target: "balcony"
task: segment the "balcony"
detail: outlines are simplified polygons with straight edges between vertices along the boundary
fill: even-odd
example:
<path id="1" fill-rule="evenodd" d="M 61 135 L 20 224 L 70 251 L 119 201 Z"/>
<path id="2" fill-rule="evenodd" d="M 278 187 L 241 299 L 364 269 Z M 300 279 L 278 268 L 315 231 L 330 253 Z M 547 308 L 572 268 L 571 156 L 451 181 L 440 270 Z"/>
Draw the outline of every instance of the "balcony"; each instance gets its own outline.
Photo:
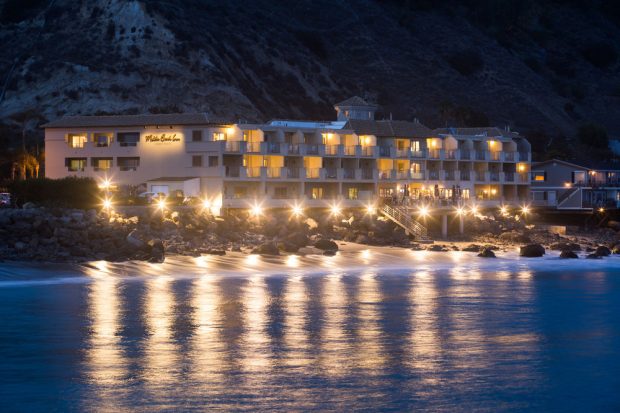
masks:
<path id="1" fill-rule="evenodd" d="M 361 179 L 366 180 L 370 180 L 374 179 L 374 170 L 372 169 L 362 169 L 361 172 Z"/>
<path id="2" fill-rule="evenodd" d="M 411 157 L 416 158 L 424 158 L 425 156 L 425 154 L 423 150 L 421 150 L 413 151 L 412 149 L 411 153 Z"/>
<path id="3" fill-rule="evenodd" d="M 317 144 L 305 144 L 305 154 L 310 155 L 318 155 L 320 154 L 319 145 Z"/>
<path id="4" fill-rule="evenodd" d="M 378 174 L 380 180 L 387 180 L 392 179 L 393 175 L 393 170 L 379 170 Z"/>
<path id="5" fill-rule="evenodd" d="M 509 162 L 514 162 L 516 157 L 515 154 L 515 152 L 505 152 L 503 153 L 504 159 L 504 161 Z"/>
<path id="6" fill-rule="evenodd" d="M 319 179 L 321 176 L 321 168 L 306 168 L 306 178 L 309 179 Z"/>
<path id="7" fill-rule="evenodd" d="M 463 181 L 469 181 L 470 179 L 470 171 L 462 170 L 460 172 L 460 180 Z"/>
<path id="8" fill-rule="evenodd" d="M 339 145 L 326 145 L 325 148 L 325 155 L 332 156 L 336 156 L 339 154 L 338 147 L 339 149 Z"/>
<path id="9" fill-rule="evenodd" d="M 277 178 L 281 178 L 282 174 L 281 172 L 282 168 L 278 167 L 265 167 L 267 179 L 268 178 L 272 179 Z"/>
<path id="10" fill-rule="evenodd" d="M 489 174 L 490 176 L 490 180 L 493 182 L 499 182 L 500 180 L 500 173 L 495 171 L 491 171 Z"/>
<path id="11" fill-rule="evenodd" d="M 420 171 L 421 172 L 414 172 L 410 171 L 410 176 L 412 180 L 424 180 L 424 172 Z"/>
<path id="12" fill-rule="evenodd" d="M 261 151 L 261 142 L 245 142 L 246 146 L 246 152 L 251 153 L 260 153 Z"/>
<path id="13" fill-rule="evenodd" d="M 457 151 L 455 150 L 446 150 L 444 154 L 444 158 L 449 160 L 453 160 L 457 159 Z"/>
<path id="14" fill-rule="evenodd" d="M 357 146 L 353 145 L 349 146 L 344 146 L 344 155 L 347 156 L 356 156 L 357 154 L 357 149 L 356 151 Z"/>
<path id="15" fill-rule="evenodd" d="M 337 179 L 338 177 L 338 169 L 334 167 L 328 167 L 330 168 L 325 168 L 325 178 L 328 179 Z"/>
<path id="16" fill-rule="evenodd" d="M 379 146 L 379 156 L 384 157 L 392 157 L 391 151 L 391 147 L 387 146 Z"/>
<path id="17" fill-rule="evenodd" d="M 471 158 L 471 152 L 468 150 L 460 150 L 460 159 L 463 160 L 470 160 Z"/>
<path id="18" fill-rule="evenodd" d="M 288 167 L 290 168 L 285 168 L 286 172 L 286 178 L 293 179 L 299 179 L 301 175 L 300 172 L 300 168 L 292 168 Z"/>
<path id="19" fill-rule="evenodd" d="M 441 157 L 441 150 L 439 149 L 432 149 L 428 151 L 428 158 L 431 159 L 440 159 Z"/>
<path id="20" fill-rule="evenodd" d="M 486 179 L 486 172 L 479 171 L 475 171 L 475 179 L 476 181 L 480 181 L 484 182 Z"/>
<path id="21" fill-rule="evenodd" d="M 298 144 L 288 144 L 288 154 L 291 155 L 299 155 L 300 153 L 300 145 Z"/>
<path id="22" fill-rule="evenodd" d="M 280 143 L 268 142 L 266 144 L 266 153 L 271 154 L 280 154 L 281 152 L 281 145 Z"/>
<path id="23" fill-rule="evenodd" d="M 261 176 L 261 167 L 246 167 L 245 170 L 245 176 L 248 178 L 260 178 Z"/>
<path id="24" fill-rule="evenodd" d="M 408 169 L 404 171 L 395 171 L 395 175 L 396 179 L 403 180 L 409 179 L 410 178 Z"/>
<path id="25" fill-rule="evenodd" d="M 239 141 L 225 141 L 225 152 L 236 153 L 241 153 L 245 142 Z"/>
<path id="26" fill-rule="evenodd" d="M 519 152 L 519 161 L 526 162 L 527 162 L 531 161 L 530 156 L 530 154 L 526 152 Z"/>
<path id="27" fill-rule="evenodd" d="M 343 169 L 342 172 L 343 179 L 351 180 L 356 179 L 356 170 L 354 169 Z"/>
<path id="28" fill-rule="evenodd" d="M 486 152 L 484 151 L 475 151 L 475 160 L 482 161 L 483 161 L 487 158 L 485 156 Z"/>
<path id="29" fill-rule="evenodd" d="M 410 149 L 408 148 L 406 149 L 396 149 L 396 157 L 403 158 L 409 158 L 410 153 Z"/>
<path id="30" fill-rule="evenodd" d="M 492 151 L 490 152 L 489 153 L 491 162 L 492 161 L 500 161 L 501 159 L 501 152 L 497 151 Z"/>
<path id="31" fill-rule="evenodd" d="M 431 180 L 439 180 L 439 171 L 437 170 L 429 170 L 428 173 L 428 179 Z"/>
<path id="32" fill-rule="evenodd" d="M 504 181 L 507 182 L 514 182 L 515 178 L 515 173 L 513 172 L 504 172 Z"/>
<path id="33" fill-rule="evenodd" d="M 455 181 L 456 179 L 456 171 L 454 170 L 446 170 L 445 173 L 444 180 L 451 181 Z"/>
<path id="34" fill-rule="evenodd" d="M 375 151 L 373 146 L 362 146 L 361 149 L 361 156 L 368 157 L 374 157 L 375 155 Z"/>

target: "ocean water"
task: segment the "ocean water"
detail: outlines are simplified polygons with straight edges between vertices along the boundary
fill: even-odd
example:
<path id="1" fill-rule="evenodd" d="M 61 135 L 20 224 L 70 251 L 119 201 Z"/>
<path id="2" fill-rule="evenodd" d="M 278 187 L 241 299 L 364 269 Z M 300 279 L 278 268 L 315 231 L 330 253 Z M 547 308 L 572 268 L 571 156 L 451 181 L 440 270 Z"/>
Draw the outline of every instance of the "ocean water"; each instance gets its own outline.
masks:
<path id="1" fill-rule="evenodd" d="M 335 256 L 273 258 L 233 256 L 167 260 L 165 264 L 110 264 L 98 262 L 85 266 L 44 266 L 0 263 L 0 410 L 10 412 L 310 411 L 371 411 L 494 412 L 503 411 L 620 412 L 620 257 L 566 262 L 551 256 L 544 259 L 518 259 L 514 254 L 498 260 L 483 260 L 470 253 L 433 253 L 386 249 L 342 252 Z"/>

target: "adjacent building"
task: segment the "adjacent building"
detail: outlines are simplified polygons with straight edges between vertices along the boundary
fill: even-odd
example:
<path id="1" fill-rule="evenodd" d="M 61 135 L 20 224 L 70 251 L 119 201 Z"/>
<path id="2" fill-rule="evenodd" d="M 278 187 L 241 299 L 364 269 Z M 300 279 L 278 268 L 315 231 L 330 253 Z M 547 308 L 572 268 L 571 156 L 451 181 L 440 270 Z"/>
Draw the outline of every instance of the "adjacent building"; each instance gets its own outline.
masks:
<path id="1" fill-rule="evenodd" d="M 337 204 L 344 208 L 365 206 L 381 197 L 416 202 L 448 204 L 456 202 L 473 202 L 490 206 L 506 203 L 522 203 L 529 200 L 530 144 L 517 133 L 497 128 L 450 128 L 431 130 L 417 121 L 375 120 L 376 107 L 357 96 L 336 104 L 337 121 L 273 120 L 265 124 L 232 123 L 214 119 L 203 113 L 124 116 L 87 116 L 67 117 L 45 124 L 46 176 L 53 178 L 69 176 L 86 176 L 111 181 L 120 186 L 139 186 L 145 191 L 169 193 L 182 191 L 185 196 L 207 197 L 216 205 L 226 208 L 246 208 L 256 203 L 275 208 L 302 202 L 306 207 L 319 207 Z"/>
<path id="2" fill-rule="evenodd" d="M 594 209 L 615 209 L 620 208 L 620 170 L 606 169 L 594 169 L 559 160 L 554 159 L 547 161 L 533 164 L 531 175 L 531 193 L 532 205 L 539 207 L 563 211 L 590 211 Z"/>

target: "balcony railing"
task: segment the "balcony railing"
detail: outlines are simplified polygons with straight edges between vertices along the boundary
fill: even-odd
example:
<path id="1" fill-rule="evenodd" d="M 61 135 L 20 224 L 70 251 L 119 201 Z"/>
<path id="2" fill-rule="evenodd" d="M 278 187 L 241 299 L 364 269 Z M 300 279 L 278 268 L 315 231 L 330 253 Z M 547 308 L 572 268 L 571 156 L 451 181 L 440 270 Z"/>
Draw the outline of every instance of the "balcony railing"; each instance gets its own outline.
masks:
<path id="1" fill-rule="evenodd" d="M 280 143 L 276 143 L 270 142 L 268 143 L 267 144 L 267 153 L 274 154 L 279 154 L 281 151 L 281 147 Z"/>
<path id="2" fill-rule="evenodd" d="M 337 179 L 338 177 L 338 172 L 337 168 L 333 167 L 328 167 L 330 168 L 325 168 L 325 175 L 326 179 Z"/>
<path id="3" fill-rule="evenodd" d="M 266 173 L 268 178 L 280 178 L 282 174 L 281 173 L 281 169 L 283 168 L 277 167 L 267 167 L 266 169 Z"/>
<path id="4" fill-rule="evenodd" d="M 424 178 L 424 172 L 420 171 L 421 172 L 416 172 L 410 171 L 410 175 L 411 179 L 416 180 L 423 180 Z"/>
<path id="5" fill-rule="evenodd" d="M 396 149 L 396 157 L 404 158 L 408 158 L 410 154 L 410 151 L 407 147 L 407 149 Z"/>
<path id="6" fill-rule="evenodd" d="M 306 154 L 311 155 L 319 155 L 319 145 L 317 144 L 306 144 Z"/>
<path id="7" fill-rule="evenodd" d="M 490 174 L 490 180 L 494 182 L 498 182 L 500 179 L 500 174 L 499 172 L 491 171 Z"/>
<path id="8" fill-rule="evenodd" d="M 444 179 L 447 180 L 452 181 L 456 180 L 456 171 L 454 170 L 446 170 Z"/>
<path id="9" fill-rule="evenodd" d="M 374 179 L 374 174 L 372 169 L 362 169 L 361 172 L 361 179 L 369 180 L 370 179 Z"/>
<path id="10" fill-rule="evenodd" d="M 513 172 L 505 172 L 504 175 L 504 181 L 509 182 L 514 182 L 515 178 L 515 173 Z"/>
<path id="11" fill-rule="evenodd" d="M 356 156 L 356 146 L 352 145 L 353 146 L 344 146 L 344 155 L 349 156 Z"/>
<path id="12" fill-rule="evenodd" d="M 246 152 L 255 153 L 260 153 L 261 151 L 261 142 L 245 142 L 246 146 Z"/>
<path id="13" fill-rule="evenodd" d="M 467 171 L 464 170 L 460 171 L 460 180 L 463 181 L 469 181 L 470 179 L 470 171 Z"/>
<path id="14" fill-rule="evenodd" d="M 416 151 L 412 150 L 411 152 L 411 156 L 414 158 L 424 158 L 425 156 L 425 154 L 423 150 L 418 150 Z"/>
<path id="15" fill-rule="evenodd" d="M 338 145 L 326 145 L 325 148 L 325 155 L 328 155 L 333 156 L 338 155 Z"/>
<path id="16" fill-rule="evenodd" d="M 319 168 L 306 168 L 306 178 L 311 179 L 316 179 L 320 178 L 321 173 L 320 175 L 321 169 Z"/>
<path id="17" fill-rule="evenodd" d="M 475 177 L 476 181 L 485 181 L 485 172 L 477 171 L 475 171 Z"/>
<path id="18" fill-rule="evenodd" d="M 514 162 L 515 160 L 515 152 L 504 152 L 504 160 L 510 162 Z"/>
<path id="19" fill-rule="evenodd" d="M 376 147 L 370 146 L 362 146 L 361 149 L 361 156 L 374 156 L 374 148 Z"/>
<path id="20" fill-rule="evenodd" d="M 445 153 L 445 159 L 450 159 L 452 160 L 457 158 L 457 151 L 453 150 L 446 150 Z"/>
<path id="21" fill-rule="evenodd" d="M 490 154 L 490 160 L 493 161 L 500 161 L 501 157 L 501 152 L 497 151 L 492 151 L 488 153 Z"/>
<path id="22" fill-rule="evenodd" d="M 289 144 L 288 147 L 288 154 L 291 155 L 296 155 L 300 154 L 300 145 L 298 144 Z"/>
<path id="23" fill-rule="evenodd" d="M 387 180 L 392 178 L 392 170 L 379 170 L 378 174 L 380 180 Z"/>
<path id="24" fill-rule="evenodd" d="M 529 162 L 530 160 L 529 153 L 523 152 L 519 152 L 519 161 L 525 162 Z"/>
<path id="25" fill-rule="evenodd" d="M 471 158 L 471 154 L 469 150 L 460 150 L 460 159 L 463 160 L 470 160 Z"/>
<path id="26" fill-rule="evenodd" d="M 475 159 L 478 160 L 485 160 L 485 151 L 475 151 Z"/>
<path id="27" fill-rule="evenodd" d="M 387 146 L 379 146 L 379 153 L 381 157 L 391 157 L 391 147 Z"/>
<path id="28" fill-rule="evenodd" d="M 228 152 L 237 152 L 235 153 L 241 152 L 242 143 L 244 143 L 245 142 L 237 141 L 226 141 L 225 144 L 225 151 Z"/>
<path id="29" fill-rule="evenodd" d="M 290 168 L 286 168 L 286 177 L 292 179 L 299 179 L 300 177 L 300 168 L 292 168 L 288 167 Z"/>
<path id="30" fill-rule="evenodd" d="M 439 171 L 435 170 L 429 170 L 428 173 L 428 179 L 431 180 L 438 180 L 439 178 Z"/>
<path id="31" fill-rule="evenodd" d="M 440 159 L 441 155 L 441 150 L 439 149 L 430 149 L 432 150 L 428 150 L 428 158 L 433 159 Z"/>
<path id="32" fill-rule="evenodd" d="M 343 169 L 343 179 L 354 179 L 356 178 L 355 169 Z"/>
<path id="33" fill-rule="evenodd" d="M 246 172 L 246 176 L 249 178 L 259 178 L 261 175 L 261 167 L 247 167 L 245 168 Z"/>
<path id="34" fill-rule="evenodd" d="M 407 170 L 405 171 L 395 171 L 396 179 L 409 179 L 409 171 Z"/>

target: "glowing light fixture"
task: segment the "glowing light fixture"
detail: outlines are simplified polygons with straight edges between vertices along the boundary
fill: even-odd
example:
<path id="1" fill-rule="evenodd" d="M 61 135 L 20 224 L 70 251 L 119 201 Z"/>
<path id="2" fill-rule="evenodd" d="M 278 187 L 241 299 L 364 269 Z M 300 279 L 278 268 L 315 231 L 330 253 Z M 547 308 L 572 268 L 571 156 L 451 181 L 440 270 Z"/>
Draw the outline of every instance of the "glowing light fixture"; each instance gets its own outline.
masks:
<path id="1" fill-rule="evenodd" d="M 164 198 L 162 198 L 158 200 L 156 204 L 158 209 L 162 211 L 164 211 L 166 208 L 166 202 Z"/>
<path id="2" fill-rule="evenodd" d="M 475 216 L 476 214 L 477 216 L 479 212 L 479 208 L 475 205 L 472 205 L 470 208 L 470 210 L 471 214 Z"/>
<path id="3" fill-rule="evenodd" d="M 419 216 L 424 218 L 428 216 L 430 212 L 428 206 L 420 206 L 418 210 L 418 214 Z"/>
<path id="4" fill-rule="evenodd" d="M 99 185 L 99 188 L 104 190 L 108 190 L 111 187 L 112 183 L 110 179 L 106 178 L 104 179 L 103 179 Z"/>
<path id="5" fill-rule="evenodd" d="M 110 210 L 112 207 L 112 203 L 111 199 L 107 198 L 103 200 L 103 209 L 106 210 Z"/>
<path id="6" fill-rule="evenodd" d="M 335 204 L 330 207 L 330 212 L 332 216 L 339 216 L 342 212 L 341 207 L 336 204 Z"/>
<path id="7" fill-rule="evenodd" d="M 605 211 L 606 210 L 602 207 L 601 207 L 597 210 L 601 213 L 604 213 Z"/>
<path id="8" fill-rule="evenodd" d="M 456 212 L 457 216 L 463 216 L 466 212 L 464 208 L 459 206 L 459 207 L 456 208 Z"/>
<path id="9" fill-rule="evenodd" d="M 502 205 L 500 208 L 500 213 L 503 215 L 507 215 L 508 213 L 508 208 L 506 206 Z"/>
<path id="10" fill-rule="evenodd" d="M 529 206 L 525 205 L 521 208 L 521 210 L 522 214 L 526 215 L 530 213 L 530 209 Z"/>
<path id="11" fill-rule="evenodd" d="M 370 205 L 366 206 L 366 213 L 369 215 L 375 215 L 377 212 L 377 208 L 373 205 Z"/>
<path id="12" fill-rule="evenodd" d="M 303 215 L 303 210 L 302 206 L 298 205 L 293 205 L 291 208 L 291 212 L 293 216 L 298 217 L 302 215 Z"/>
<path id="13" fill-rule="evenodd" d="M 211 208 L 211 202 L 210 200 L 205 198 L 202 202 L 202 205 L 203 209 L 208 210 Z"/>
<path id="14" fill-rule="evenodd" d="M 254 204 L 251 208 L 250 211 L 251 215 L 255 217 L 257 217 L 263 214 L 263 210 L 262 206 L 258 204 Z"/>

